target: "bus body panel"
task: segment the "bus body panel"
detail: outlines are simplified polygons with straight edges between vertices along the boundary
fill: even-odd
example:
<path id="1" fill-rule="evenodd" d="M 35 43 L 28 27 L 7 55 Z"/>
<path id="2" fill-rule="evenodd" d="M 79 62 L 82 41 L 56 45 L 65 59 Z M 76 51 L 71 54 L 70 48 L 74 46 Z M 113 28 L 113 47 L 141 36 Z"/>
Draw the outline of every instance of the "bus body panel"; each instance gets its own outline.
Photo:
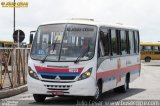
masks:
<path id="1" fill-rule="evenodd" d="M 62 91 L 65 93 L 62 95 L 73 95 L 77 96 L 75 95 L 82 96 L 94 96 L 96 90 L 95 87 L 96 89 L 95 85 L 96 86 L 94 82 L 96 82 L 96 81 L 93 77 L 87 78 L 89 79 L 79 81 L 72 83 L 62 83 L 46 82 L 42 82 L 39 80 L 34 79 L 29 76 L 28 77 L 28 88 L 30 93 L 35 94 L 53 95 L 56 95 L 53 93 Z M 49 90 L 46 88 L 52 88 L 52 86 L 69 86 L 67 85 L 71 86 L 69 90 Z M 79 86 L 79 85 L 83 85 L 84 86 Z M 60 89 L 62 88 L 60 87 L 59 87 Z M 50 87 L 45 87 L 48 86 Z"/>
<path id="2" fill-rule="evenodd" d="M 100 65 L 98 69 L 97 74 L 98 79 L 102 79 L 103 81 L 103 87 L 102 92 L 105 92 L 114 88 L 124 85 L 127 72 L 128 73 L 130 74 L 130 82 L 134 81 L 135 79 L 139 77 L 140 69 L 140 65 L 139 56 L 137 55 L 135 56 L 127 56 L 126 58 L 126 56 L 118 58 L 112 58 L 104 60 Z M 117 65 L 120 64 L 120 66 Z"/>
<path id="3" fill-rule="evenodd" d="M 88 69 L 92 67 L 92 73 L 91 77 L 88 78 L 83 80 L 79 80 L 79 82 L 77 78 L 80 76 L 78 76 L 73 80 L 68 81 L 66 80 L 57 81 L 52 79 L 51 81 L 46 79 L 42 78 L 40 74 L 38 74 L 39 80 L 33 78 L 28 75 L 27 80 L 28 78 L 28 86 L 29 92 L 35 94 L 39 94 L 54 95 L 54 92 L 61 91 L 65 92 L 64 93 L 63 95 L 71 95 L 88 96 L 94 96 L 96 89 L 96 66 L 95 62 L 92 62 L 97 58 L 92 58 L 94 59 L 89 61 L 91 62 L 85 62 L 85 61 L 78 64 L 74 64 L 73 62 L 47 62 L 44 64 L 43 64 L 39 61 L 34 60 L 30 59 L 29 60 L 29 65 L 32 69 L 33 70 L 37 73 L 35 66 L 40 66 L 40 68 L 48 68 L 49 65 L 49 68 L 57 67 L 60 66 L 58 67 L 66 66 L 70 69 L 76 68 L 80 68 L 82 67 L 83 69 L 81 73 L 85 72 Z M 67 90 L 58 90 L 62 88 L 57 86 L 67 86 L 70 85 L 69 89 Z M 55 90 L 51 90 L 54 88 L 51 86 L 55 86 L 56 84 L 57 88 Z M 79 85 L 83 85 L 84 86 L 79 86 Z M 50 89 L 50 90 L 48 89 L 49 87 Z"/>
<path id="4" fill-rule="evenodd" d="M 116 70 L 114 69 L 117 69 L 117 58 L 108 59 L 110 58 L 103 60 L 101 64 L 100 64 L 98 69 L 97 72 L 97 79 L 102 79 L 103 83 L 103 87 L 102 85 L 103 89 L 102 87 L 102 92 L 104 92 L 108 90 L 113 89 L 115 86 L 116 88 Z"/>
<path id="5" fill-rule="evenodd" d="M 133 55 L 130 59 L 130 61 L 134 62 L 130 65 L 132 66 L 130 70 L 130 82 L 134 81 L 134 80 L 140 76 L 141 63 L 140 62 L 140 56 L 138 55 L 134 56 Z M 129 66 L 129 65 L 128 64 L 128 66 Z"/>

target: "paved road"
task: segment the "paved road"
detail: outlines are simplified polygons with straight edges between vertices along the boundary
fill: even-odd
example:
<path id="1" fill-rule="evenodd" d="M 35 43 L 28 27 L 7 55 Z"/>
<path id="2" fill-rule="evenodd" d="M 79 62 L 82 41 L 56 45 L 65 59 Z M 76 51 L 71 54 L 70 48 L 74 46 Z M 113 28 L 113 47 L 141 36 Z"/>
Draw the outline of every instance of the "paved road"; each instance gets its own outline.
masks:
<path id="1" fill-rule="evenodd" d="M 140 77 L 130 84 L 130 88 L 128 92 L 126 93 L 115 93 L 112 91 L 106 92 L 103 96 L 102 101 L 120 100 L 160 100 L 160 61 L 153 61 L 149 63 L 142 62 L 141 73 L 141 77 Z M 84 100 L 83 98 L 77 99 L 73 97 L 65 97 L 47 98 L 47 100 L 43 103 L 36 103 L 33 99 L 32 95 L 27 92 L 24 93 L 13 97 L 12 97 L 4 99 L 0 102 L 4 104 L 9 102 L 5 102 L 6 100 L 10 100 L 9 104 L 10 103 L 12 104 L 16 103 L 14 104 L 18 103 L 18 106 L 22 106 L 20 105 L 27 106 L 31 106 L 54 105 L 75 105 L 80 102 L 81 102 Z M 15 101 L 12 101 L 13 100 Z"/>

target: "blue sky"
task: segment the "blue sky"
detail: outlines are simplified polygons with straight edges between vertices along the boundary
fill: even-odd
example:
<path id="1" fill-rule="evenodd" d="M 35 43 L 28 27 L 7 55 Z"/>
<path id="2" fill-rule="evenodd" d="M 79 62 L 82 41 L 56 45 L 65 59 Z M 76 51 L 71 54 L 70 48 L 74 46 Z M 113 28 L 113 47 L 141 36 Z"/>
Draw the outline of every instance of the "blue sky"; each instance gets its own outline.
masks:
<path id="1" fill-rule="evenodd" d="M 26 36 L 25 41 L 28 42 L 29 40 L 29 32 L 33 30 L 36 30 L 38 26 L 42 23 L 51 21 L 62 20 L 73 18 L 90 18 L 94 19 L 98 21 L 104 21 L 112 23 L 122 23 L 125 25 L 134 26 L 140 30 L 141 40 L 142 41 L 153 42 L 160 41 L 160 27 L 159 29 L 160 23 L 160 0 L 42 0 L 44 1 L 37 0 L 20 0 L 29 2 L 29 7 L 27 8 L 17 8 L 16 11 L 16 29 L 21 29 L 25 32 Z M 2 8 L 0 5 L 0 40 L 13 40 L 12 36 L 13 32 L 13 9 L 11 8 Z M 0 0 L 0 2 L 5 1 L 10 1 L 8 0 Z M 21 1 L 18 0 L 15 1 Z"/>

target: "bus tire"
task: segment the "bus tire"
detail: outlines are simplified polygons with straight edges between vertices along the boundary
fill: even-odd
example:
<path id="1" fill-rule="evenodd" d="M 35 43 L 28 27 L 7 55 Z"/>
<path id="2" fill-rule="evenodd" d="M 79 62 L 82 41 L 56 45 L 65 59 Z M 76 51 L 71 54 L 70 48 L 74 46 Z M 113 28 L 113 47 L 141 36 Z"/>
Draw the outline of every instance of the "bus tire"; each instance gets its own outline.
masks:
<path id="1" fill-rule="evenodd" d="M 44 102 L 46 97 L 45 95 L 35 94 L 33 94 L 34 100 L 37 102 Z"/>
<path id="2" fill-rule="evenodd" d="M 146 57 L 145 60 L 145 62 L 150 62 L 151 60 L 151 58 L 150 57 Z"/>
<path id="3" fill-rule="evenodd" d="M 94 96 L 91 97 L 91 100 L 95 101 L 99 101 L 101 99 L 102 93 L 102 81 L 98 81 L 97 84 L 96 88 L 96 92 Z"/>
<path id="4" fill-rule="evenodd" d="M 124 85 L 120 86 L 120 91 L 123 93 L 127 92 L 127 91 L 129 88 L 129 82 L 128 77 L 127 75 L 125 81 Z"/>

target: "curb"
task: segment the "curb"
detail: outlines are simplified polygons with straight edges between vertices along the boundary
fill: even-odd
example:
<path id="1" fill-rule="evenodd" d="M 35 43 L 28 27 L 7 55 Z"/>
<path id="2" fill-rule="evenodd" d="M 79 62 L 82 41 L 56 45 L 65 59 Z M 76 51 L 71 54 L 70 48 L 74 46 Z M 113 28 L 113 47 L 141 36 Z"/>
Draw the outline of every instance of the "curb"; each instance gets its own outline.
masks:
<path id="1" fill-rule="evenodd" d="M 22 93 L 28 90 L 27 85 L 24 85 L 16 88 L 5 90 L 0 90 L 0 99 L 6 98 L 9 97 L 14 96 L 18 94 Z"/>

